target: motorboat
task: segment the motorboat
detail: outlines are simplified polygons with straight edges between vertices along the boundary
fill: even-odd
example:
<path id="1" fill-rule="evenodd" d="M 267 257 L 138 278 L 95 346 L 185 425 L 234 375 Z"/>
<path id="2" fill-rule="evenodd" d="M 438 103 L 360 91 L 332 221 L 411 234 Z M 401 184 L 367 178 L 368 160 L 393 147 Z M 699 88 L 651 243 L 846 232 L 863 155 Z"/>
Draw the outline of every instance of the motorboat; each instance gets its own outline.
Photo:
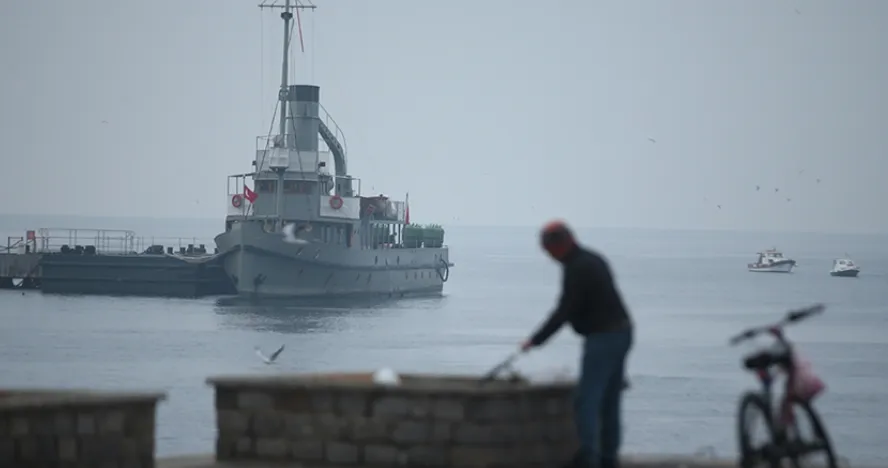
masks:
<path id="1" fill-rule="evenodd" d="M 856 277 L 859 275 L 860 271 L 859 267 L 851 259 L 845 258 L 840 258 L 834 260 L 830 275 L 837 277 Z"/>
<path id="2" fill-rule="evenodd" d="M 748 271 L 753 272 L 790 273 L 796 265 L 796 261 L 785 257 L 781 252 L 775 249 L 770 249 L 758 253 L 758 258 L 756 262 L 748 264 Z"/>

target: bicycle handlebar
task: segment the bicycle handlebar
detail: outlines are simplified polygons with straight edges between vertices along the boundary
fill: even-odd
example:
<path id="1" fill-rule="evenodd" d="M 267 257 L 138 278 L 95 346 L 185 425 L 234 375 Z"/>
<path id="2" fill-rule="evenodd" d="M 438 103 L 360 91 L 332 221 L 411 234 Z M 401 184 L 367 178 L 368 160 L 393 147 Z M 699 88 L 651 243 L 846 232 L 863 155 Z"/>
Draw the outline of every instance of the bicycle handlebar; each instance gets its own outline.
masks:
<path id="1" fill-rule="evenodd" d="M 825 310 L 825 305 L 821 304 L 816 304 L 804 308 L 788 311 L 784 319 L 777 323 L 772 325 L 748 329 L 730 339 L 729 344 L 735 345 L 752 338 L 764 332 L 767 332 L 775 328 L 781 328 L 786 325 L 791 323 L 798 322 L 811 316 L 821 313 Z"/>

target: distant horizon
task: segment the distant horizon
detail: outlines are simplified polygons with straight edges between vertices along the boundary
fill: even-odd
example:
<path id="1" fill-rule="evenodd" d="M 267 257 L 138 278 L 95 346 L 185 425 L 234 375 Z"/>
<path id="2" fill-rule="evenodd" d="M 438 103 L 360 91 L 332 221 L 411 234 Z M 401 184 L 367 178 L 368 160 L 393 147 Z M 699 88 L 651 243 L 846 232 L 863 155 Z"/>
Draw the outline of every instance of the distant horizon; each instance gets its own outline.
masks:
<path id="1" fill-rule="evenodd" d="M 685 226 L 681 227 L 667 227 L 620 225 L 592 225 L 571 223 L 567 220 L 575 229 L 608 230 L 668 231 L 703 232 L 765 233 L 799 234 L 856 235 L 877 236 L 888 235 L 888 231 L 855 231 L 831 230 L 827 231 L 780 229 L 751 229 Z M 4 218 L 65 218 L 129 220 L 168 220 L 202 222 L 218 222 L 225 217 L 193 217 L 171 216 L 162 217 L 148 216 L 127 216 L 63 214 L 0 213 L 0 222 Z M 526 224 L 488 224 L 466 223 L 457 221 L 446 223 L 436 222 L 444 227 L 473 228 L 518 228 L 537 229 L 541 226 Z M 45 228 L 49 226 L 37 226 L 33 229 Z"/>

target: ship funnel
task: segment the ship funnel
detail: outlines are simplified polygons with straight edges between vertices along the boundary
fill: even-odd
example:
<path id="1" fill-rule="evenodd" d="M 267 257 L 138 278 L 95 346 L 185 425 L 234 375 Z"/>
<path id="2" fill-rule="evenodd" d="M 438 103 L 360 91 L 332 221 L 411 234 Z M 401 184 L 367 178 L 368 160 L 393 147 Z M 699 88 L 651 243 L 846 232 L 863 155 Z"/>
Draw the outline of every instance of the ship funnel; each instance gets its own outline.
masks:
<path id="1" fill-rule="evenodd" d="M 319 113 L 319 87 L 311 85 L 290 85 L 285 97 L 288 102 L 288 119 L 286 132 L 288 140 L 288 147 L 301 151 L 309 151 L 314 152 L 318 151 Z"/>

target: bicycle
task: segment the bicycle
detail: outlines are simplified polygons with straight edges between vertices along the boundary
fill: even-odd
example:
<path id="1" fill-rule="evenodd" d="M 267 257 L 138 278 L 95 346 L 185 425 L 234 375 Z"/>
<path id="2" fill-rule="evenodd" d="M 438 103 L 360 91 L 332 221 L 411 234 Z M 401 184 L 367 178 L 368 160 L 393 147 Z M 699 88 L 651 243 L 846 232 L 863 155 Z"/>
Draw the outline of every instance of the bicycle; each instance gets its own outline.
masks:
<path id="1" fill-rule="evenodd" d="M 823 453 L 827 459 L 827 468 L 838 468 L 838 463 L 830 438 L 820 417 L 813 405 L 813 401 L 825 388 L 825 384 L 811 372 L 806 362 L 801 361 L 793 345 L 782 332 L 785 325 L 801 321 L 824 311 L 826 306 L 818 305 L 788 312 L 784 319 L 775 324 L 748 329 L 729 340 L 732 346 L 764 334 L 770 335 L 776 342 L 774 348 L 758 351 L 745 357 L 743 363 L 746 369 L 755 373 L 761 385 L 761 390 L 745 392 L 740 399 L 738 415 L 738 437 L 741 467 L 750 468 L 764 462 L 772 468 L 780 468 L 784 460 L 789 459 L 794 468 L 798 468 L 800 458 L 817 453 Z M 750 435 L 750 420 L 747 416 L 750 411 L 761 413 L 766 425 L 771 439 L 761 447 L 753 447 Z M 813 441 L 804 441 L 799 429 L 794 409 L 801 409 L 813 429 Z M 779 372 L 786 376 L 783 394 L 776 403 L 774 398 L 773 383 Z"/>

